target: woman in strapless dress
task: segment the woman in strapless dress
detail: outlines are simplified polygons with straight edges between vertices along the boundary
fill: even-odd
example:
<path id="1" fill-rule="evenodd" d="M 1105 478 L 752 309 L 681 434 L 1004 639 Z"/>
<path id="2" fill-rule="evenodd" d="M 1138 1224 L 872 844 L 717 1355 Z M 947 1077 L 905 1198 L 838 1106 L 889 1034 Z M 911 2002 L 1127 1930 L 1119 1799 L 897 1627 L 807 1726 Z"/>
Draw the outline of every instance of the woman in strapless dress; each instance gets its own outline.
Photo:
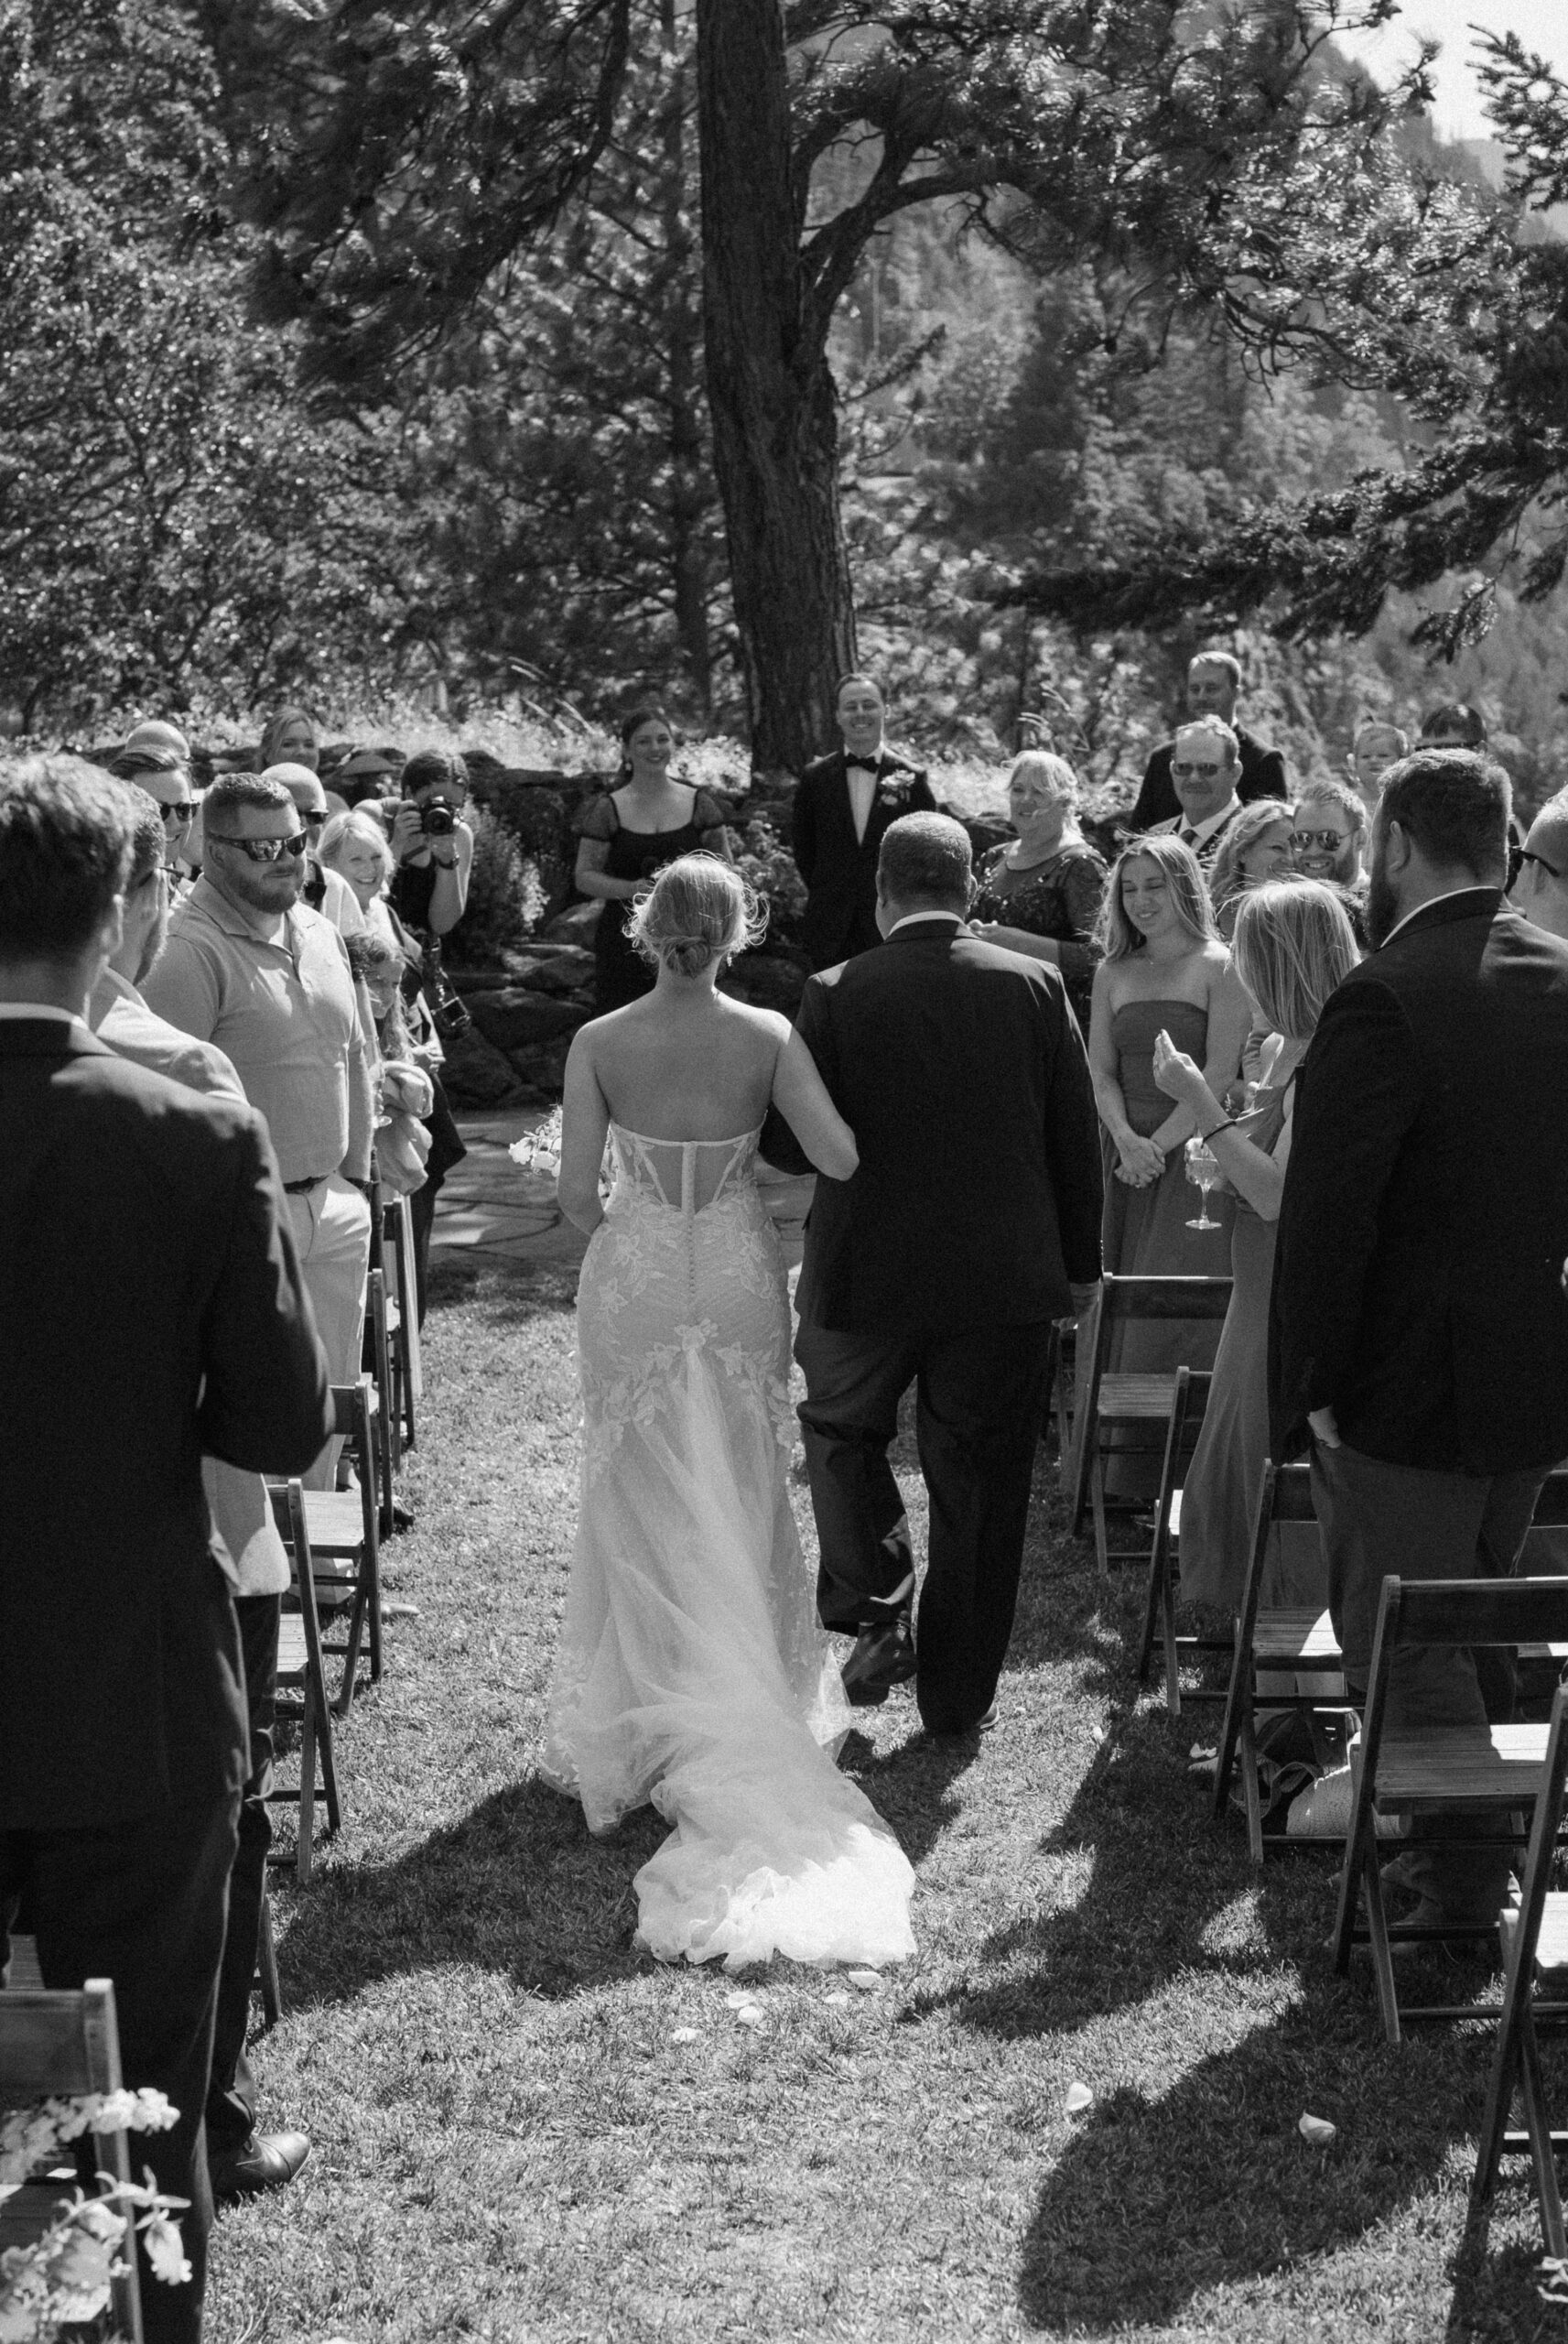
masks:
<path id="1" fill-rule="evenodd" d="M 1269 1451 L 1268 1322 L 1277 1224 L 1290 1146 L 1295 1078 L 1328 996 L 1357 964 L 1359 956 L 1349 920 L 1336 893 L 1314 881 L 1269 884 L 1241 898 L 1234 936 L 1235 973 L 1270 1030 L 1262 1080 L 1247 1112 L 1232 1118 L 1174 1031 L 1157 1042 L 1153 1070 L 1163 1096 L 1190 1109 L 1236 1195 L 1231 1252 L 1234 1289 L 1222 1332 L 1204 1425 L 1184 1489 L 1181 1543 L 1181 1598 L 1233 1613 L 1239 1609 L 1261 1476 Z M 1283 1542 L 1276 1530 L 1262 1600 L 1271 1605 L 1327 1603 L 1326 1576 L 1314 1525 L 1303 1539 Z"/>
<path id="2" fill-rule="evenodd" d="M 1135 840 L 1123 851 L 1112 873 L 1102 928 L 1105 954 L 1093 981 L 1089 1056 L 1102 1123 L 1106 1180 L 1102 1256 L 1108 1275 L 1229 1275 L 1230 1199 L 1212 1201 L 1207 1217 L 1220 1224 L 1208 1232 L 1187 1227 L 1198 1214 L 1198 1191 L 1186 1182 L 1184 1145 L 1195 1126 L 1190 1107 L 1169 1101 L 1153 1080 L 1153 1047 L 1162 1030 L 1199 1066 L 1216 1095 L 1223 1096 L 1237 1076 L 1252 1011 L 1217 932 L 1197 860 L 1174 836 L 1159 834 Z M 1171 1320 L 1128 1326 L 1108 1365 L 1119 1373 L 1171 1373 L 1180 1365 L 1212 1368 L 1218 1338 L 1215 1322 Z M 1108 1470 L 1108 1492 L 1122 1498 L 1152 1496 L 1158 1477 L 1154 1461 L 1143 1459 Z"/>

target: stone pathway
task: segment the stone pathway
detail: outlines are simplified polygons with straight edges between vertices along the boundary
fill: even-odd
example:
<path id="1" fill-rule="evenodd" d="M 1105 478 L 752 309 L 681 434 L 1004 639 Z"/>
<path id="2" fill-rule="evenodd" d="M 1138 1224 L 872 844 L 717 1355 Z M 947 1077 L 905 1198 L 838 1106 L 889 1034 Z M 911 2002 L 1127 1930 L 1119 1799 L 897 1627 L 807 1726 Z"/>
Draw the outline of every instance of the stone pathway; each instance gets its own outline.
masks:
<path id="1" fill-rule="evenodd" d="M 508 1147 L 544 1121 L 546 1110 L 532 1109 L 490 1118 L 458 1118 L 470 1154 L 447 1178 L 437 1199 L 431 1250 L 483 1263 L 579 1263 L 587 1241 L 566 1221 L 555 1200 L 552 1177 L 524 1172 L 509 1159 Z M 778 1230 L 789 1268 L 796 1269 L 801 1257 L 802 1229 L 814 1185 L 812 1178 L 778 1173 L 763 1164 L 758 1169 L 759 1187 Z"/>

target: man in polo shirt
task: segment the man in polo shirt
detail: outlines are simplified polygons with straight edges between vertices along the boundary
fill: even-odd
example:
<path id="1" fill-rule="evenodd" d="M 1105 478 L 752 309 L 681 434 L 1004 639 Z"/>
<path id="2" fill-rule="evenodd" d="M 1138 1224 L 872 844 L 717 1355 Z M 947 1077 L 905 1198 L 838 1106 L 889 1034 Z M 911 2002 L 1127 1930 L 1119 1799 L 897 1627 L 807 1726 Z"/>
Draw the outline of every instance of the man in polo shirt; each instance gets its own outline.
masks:
<path id="1" fill-rule="evenodd" d="M 250 1102 L 265 1117 L 287 1197 L 300 1264 L 334 1384 L 352 1383 L 359 1373 L 370 1234 L 367 1192 L 373 1116 L 365 1050 L 345 945 L 331 923 L 299 902 L 308 836 L 286 786 L 271 778 L 235 773 L 216 781 L 204 800 L 204 861 L 201 879 L 172 917 L 167 949 L 144 982 L 150 1008 L 187 1033 L 218 1045 L 234 1065 Z M 333 1441 L 305 1478 L 314 1487 L 331 1486 L 340 1443 Z"/>
<path id="2" fill-rule="evenodd" d="M 1174 835 L 1192 848 L 1206 876 L 1211 868 L 1223 839 L 1242 807 L 1238 789 L 1239 754 L 1237 737 L 1230 726 L 1217 717 L 1199 719 L 1177 730 L 1170 771 L 1182 811 L 1173 819 L 1154 824 L 1154 834 Z"/>
<path id="3" fill-rule="evenodd" d="M 257 2085 L 244 2051 L 271 1837 L 268 1800 L 272 1789 L 276 1671 L 281 1598 L 289 1586 L 289 1564 L 274 1523 L 264 1476 L 204 1455 L 201 1478 L 211 1514 L 214 1556 L 231 1583 L 241 1642 L 249 1730 L 249 1771 L 242 1790 L 237 1848 L 230 1872 L 228 1915 L 216 1997 L 211 2066 L 206 2112 L 208 2166 L 216 2198 L 225 2199 L 280 2186 L 295 2176 L 308 2152 L 307 2137 L 297 2132 L 256 2133 Z M 131 839 L 121 946 L 107 963 L 89 1001 L 88 1022 L 102 1041 L 121 1056 L 189 1089 L 244 1103 L 244 1087 L 220 1048 L 180 1031 L 149 1009 L 136 988 L 158 962 L 167 941 L 169 910 L 161 807 L 149 794 L 127 781 L 123 786 Z"/>

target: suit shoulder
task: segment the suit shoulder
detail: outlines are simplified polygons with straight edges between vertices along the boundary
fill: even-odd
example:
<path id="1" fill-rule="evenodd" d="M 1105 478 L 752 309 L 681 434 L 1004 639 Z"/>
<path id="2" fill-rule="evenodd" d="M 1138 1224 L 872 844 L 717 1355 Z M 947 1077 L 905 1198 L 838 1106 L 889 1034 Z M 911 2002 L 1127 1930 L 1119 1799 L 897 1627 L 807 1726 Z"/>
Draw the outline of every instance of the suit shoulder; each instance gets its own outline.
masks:
<path id="1" fill-rule="evenodd" d="M 804 767 L 799 777 L 799 786 L 805 787 L 821 783 L 833 776 L 840 762 L 841 753 L 834 751 L 812 761 Z"/>
<path id="2" fill-rule="evenodd" d="M 140 1126 L 149 1136 L 161 1133 L 174 1145 L 196 1148 L 230 1146 L 242 1139 L 253 1143 L 265 1129 L 261 1116 L 243 1099 L 227 1091 L 201 1091 L 146 1066 L 105 1053 L 71 1060 L 62 1089 L 81 1112 L 132 1129 Z"/>

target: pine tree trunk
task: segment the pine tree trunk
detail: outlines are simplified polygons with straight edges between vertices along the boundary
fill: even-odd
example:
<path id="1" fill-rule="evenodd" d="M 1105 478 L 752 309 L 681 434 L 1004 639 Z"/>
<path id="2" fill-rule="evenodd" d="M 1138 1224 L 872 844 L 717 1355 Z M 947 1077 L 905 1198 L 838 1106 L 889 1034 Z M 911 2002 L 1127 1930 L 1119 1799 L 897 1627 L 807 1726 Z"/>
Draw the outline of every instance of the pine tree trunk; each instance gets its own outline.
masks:
<path id="1" fill-rule="evenodd" d="M 689 219 L 688 159 L 687 146 L 689 57 L 683 58 L 676 0 L 661 0 L 660 25 L 664 57 L 676 59 L 665 101 L 663 125 L 664 172 L 660 203 L 666 271 L 665 333 L 671 469 L 670 545 L 676 633 L 697 712 L 705 725 L 711 720 L 712 657 L 703 527 L 711 494 L 701 420 L 698 356 L 701 331 Z"/>
<path id="2" fill-rule="evenodd" d="M 794 187 L 781 0 L 696 0 L 703 225 L 706 363 L 716 471 L 725 510 L 732 591 L 749 704 L 753 765 L 762 771 L 795 770 L 833 743 L 834 686 L 857 657 L 852 593 L 838 506 L 836 395 L 826 356 L 826 321 L 810 317 L 798 253 L 804 193 Z"/>

